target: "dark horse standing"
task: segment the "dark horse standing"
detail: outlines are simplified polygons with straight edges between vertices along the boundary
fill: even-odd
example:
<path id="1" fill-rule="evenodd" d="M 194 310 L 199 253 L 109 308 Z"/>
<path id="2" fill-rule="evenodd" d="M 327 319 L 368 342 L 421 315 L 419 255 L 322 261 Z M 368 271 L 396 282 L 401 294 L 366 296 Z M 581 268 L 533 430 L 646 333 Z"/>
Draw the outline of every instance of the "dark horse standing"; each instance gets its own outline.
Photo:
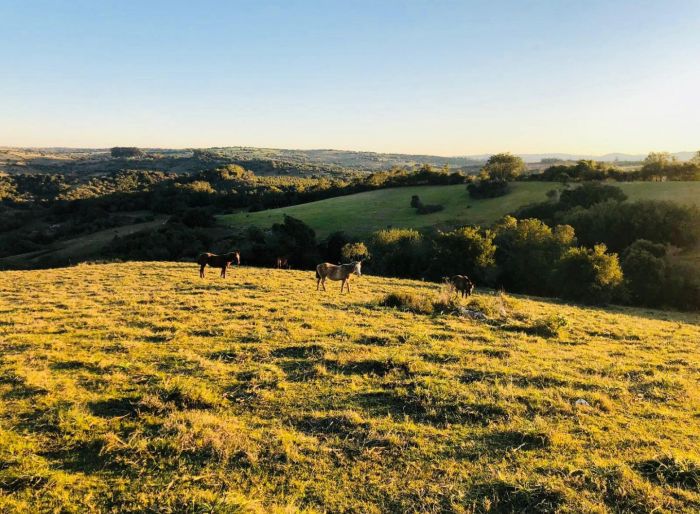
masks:
<path id="1" fill-rule="evenodd" d="M 220 255 L 209 253 L 203 253 L 198 256 L 196 261 L 200 266 L 200 278 L 204 278 L 205 274 L 205 267 L 208 265 L 217 268 L 221 268 L 221 278 L 226 278 L 226 271 L 229 265 L 235 261 L 237 265 L 240 265 L 240 254 L 237 250 L 229 253 Z"/>
<path id="2" fill-rule="evenodd" d="M 290 269 L 290 267 L 289 262 L 287 257 L 278 257 L 276 260 L 276 267 L 279 269 Z"/>

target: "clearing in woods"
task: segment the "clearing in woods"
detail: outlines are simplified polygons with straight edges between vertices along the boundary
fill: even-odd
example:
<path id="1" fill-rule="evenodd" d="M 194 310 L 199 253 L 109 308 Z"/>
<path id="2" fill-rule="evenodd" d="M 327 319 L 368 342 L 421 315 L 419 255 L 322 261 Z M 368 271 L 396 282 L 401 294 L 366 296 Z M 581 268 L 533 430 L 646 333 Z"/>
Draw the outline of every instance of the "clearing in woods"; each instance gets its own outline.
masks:
<path id="1" fill-rule="evenodd" d="M 225 281 L 212 270 L 200 281 L 196 264 L 132 263 L 78 266 L 42 272 L 1 272 L 0 284 L 0 512 L 58 511 L 189 512 L 305 511 L 358 512 L 635 512 L 700 510 L 700 357 L 698 316 L 627 308 L 594 309 L 482 291 L 462 303 L 487 314 L 486 322 L 447 314 L 415 314 L 378 305 L 387 292 L 411 293 L 420 297 L 440 297 L 440 285 L 368 276 L 353 277 L 352 294 L 340 295 L 335 283 L 324 293 L 315 291 L 314 272 L 236 268 Z"/>
<path id="2" fill-rule="evenodd" d="M 432 227 L 447 228 L 468 224 L 489 226 L 502 217 L 527 204 L 545 201 L 547 191 L 563 187 L 558 182 L 515 182 L 511 184 L 512 192 L 506 196 L 490 199 L 475 200 L 470 198 L 465 185 L 439 186 L 422 186 L 384 189 L 327 199 L 293 206 L 250 213 L 243 212 L 219 217 L 221 223 L 241 230 L 250 225 L 266 228 L 277 222 L 282 222 L 284 214 L 300 219 L 315 229 L 319 237 L 324 237 L 337 230 L 342 230 L 351 235 L 366 236 L 377 230 L 389 227 L 400 228 L 423 228 Z M 621 188 L 628 196 L 630 201 L 645 199 L 656 200 L 669 200 L 687 204 L 700 205 L 700 182 L 633 182 L 625 183 L 611 182 L 610 184 Z M 444 205 L 444 211 L 419 216 L 410 205 L 411 195 L 418 195 L 423 203 Z"/>

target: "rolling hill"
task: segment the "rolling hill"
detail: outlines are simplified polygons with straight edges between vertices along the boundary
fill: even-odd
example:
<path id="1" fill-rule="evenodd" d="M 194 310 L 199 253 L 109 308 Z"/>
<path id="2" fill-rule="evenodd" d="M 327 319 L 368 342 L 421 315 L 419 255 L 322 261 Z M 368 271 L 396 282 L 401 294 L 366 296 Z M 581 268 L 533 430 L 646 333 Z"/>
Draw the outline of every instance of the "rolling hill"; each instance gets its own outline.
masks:
<path id="1" fill-rule="evenodd" d="M 243 212 L 219 217 L 222 223 L 239 229 L 249 225 L 268 227 L 277 222 L 281 222 L 286 214 L 302 220 L 314 228 L 320 238 L 336 230 L 342 230 L 357 236 L 365 236 L 377 230 L 389 227 L 407 228 L 448 227 L 467 224 L 489 225 L 503 216 L 527 204 L 546 200 L 546 191 L 559 187 L 555 182 L 517 182 L 512 184 L 512 193 L 500 198 L 476 200 L 470 198 L 464 185 L 444 186 L 425 186 L 385 189 L 328 199 L 300 205 L 251 213 Z M 630 201 L 643 199 L 668 200 L 689 204 L 700 205 L 700 182 L 634 182 L 630 183 L 614 183 L 629 196 Z M 410 205 L 411 195 L 418 195 L 425 204 L 441 204 L 446 208 L 442 211 L 420 216 Z"/>
<path id="2" fill-rule="evenodd" d="M 380 301 L 389 291 L 444 300 L 446 292 L 435 284 L 364 276 L 354 279 L 352 294 L 314 291 L 314 273 L 241 267 L 224 281 L 211 272 L 200 281 L 195 264 L 127 263 L 59 268 L 48 273 L 0 271 L 0 512 L 611 512 L 690 512 L 700 508 L 699 348 L 700 318 L 696 315 L 619 308 L 595 309 L 481 291 L 463 304 L 487 317 L 484 321 L 451 314 L 422 315 L 380 306 Z M 565 325 L 562 332 L 549 332 L 550 319 Z"/>

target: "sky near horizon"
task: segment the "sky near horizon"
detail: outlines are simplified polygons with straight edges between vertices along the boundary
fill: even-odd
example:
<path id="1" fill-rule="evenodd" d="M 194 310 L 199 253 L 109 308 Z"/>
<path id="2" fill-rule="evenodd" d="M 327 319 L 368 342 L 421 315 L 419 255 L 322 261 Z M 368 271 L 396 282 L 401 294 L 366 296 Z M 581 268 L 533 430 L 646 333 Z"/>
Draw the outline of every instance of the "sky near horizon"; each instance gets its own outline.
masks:
<path id="1" fill-rule="evenodd" d="M 612 152 L 643 153 L 653 150 L 683 151 L 700 149 L 700 0 L 628 1 L 571 0 L 527 1 L 330 1 L 0 0 L 0 146 L 163 147 L 253 146 L 283 148 L 327 148 L 446 155 L 464 155 L 511 151 L 517 153 L 559 152 L 597 154 Z"/>

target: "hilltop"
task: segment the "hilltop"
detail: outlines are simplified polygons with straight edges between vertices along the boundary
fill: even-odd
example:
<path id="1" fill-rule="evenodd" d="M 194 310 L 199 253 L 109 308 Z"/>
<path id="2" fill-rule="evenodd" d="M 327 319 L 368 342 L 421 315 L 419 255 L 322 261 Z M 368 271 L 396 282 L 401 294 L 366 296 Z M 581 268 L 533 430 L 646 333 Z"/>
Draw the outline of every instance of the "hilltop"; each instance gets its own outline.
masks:
<path id="1" fill-rule="evenodd" d="M 201 281 L 195 265 L 156 262 L 75 266 L 45 272 L 0 272 L 0 510 L 7 512 L 43 511 L 140 512 L 386 512 L 675 512 L 700 510 L 700 461 L 699 316 L 626 308 L 592 309 L 533 298 L 500 295 L 484 289 L 462 305 L 487 317 L 482 321 L 451 314 L 416 314 L 379 305 L 388 292 L 445 300 L 438 284 L 366 276 L 353 278 L 351 294 L 340 295 L 335 284 L 325 293 L 316 292 L 313 272 L 237 268 L 225 282 L 212 271 Z"/>

